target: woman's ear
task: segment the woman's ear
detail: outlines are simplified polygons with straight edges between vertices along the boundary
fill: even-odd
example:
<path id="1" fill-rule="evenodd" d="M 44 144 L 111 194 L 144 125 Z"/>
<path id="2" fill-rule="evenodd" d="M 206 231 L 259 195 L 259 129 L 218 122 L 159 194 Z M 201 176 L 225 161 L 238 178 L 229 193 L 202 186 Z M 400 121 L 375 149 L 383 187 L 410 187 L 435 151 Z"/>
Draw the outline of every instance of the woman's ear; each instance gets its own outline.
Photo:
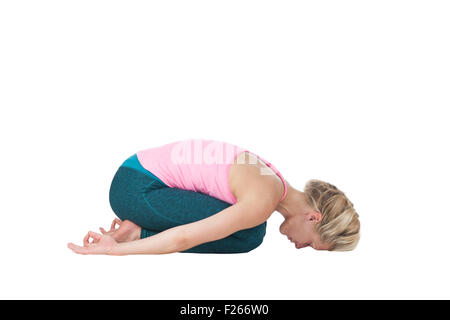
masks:
<path id="1" fill-rule="evenodd" d="M 309 221 L 320 222 L 322 219 L 322 214 L 320 212 L 314 211 L 312 211 L 308 213 L 308 219 Z"/>

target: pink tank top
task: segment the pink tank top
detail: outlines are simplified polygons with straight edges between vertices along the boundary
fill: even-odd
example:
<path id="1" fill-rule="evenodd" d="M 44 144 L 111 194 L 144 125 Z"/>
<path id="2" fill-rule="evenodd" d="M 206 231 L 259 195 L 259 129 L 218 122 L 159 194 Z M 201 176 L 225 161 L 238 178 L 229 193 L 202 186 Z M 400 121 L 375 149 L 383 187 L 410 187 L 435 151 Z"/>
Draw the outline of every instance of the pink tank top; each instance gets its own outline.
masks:
<path id="1" fill-rule="evenodd" d="M 246 151 L 256 156 L 274 171 L 266 174 L 273 174 L 273 172 L 279 176 L 284 186 L 284 193 L 280 201 L 286 197 L 287 190 L 286 181 L 278 170 L 270 163 L 250 151 L 228 143 L 213 140 L 195 139 L 189 139 L 175 142 L 158 147 L 142 150 L 137 152 L 137 157 L 142 166 L 160 179 L 168 186 L 185 190 L 189 190 L 206 194 L 232 204 L 237 202 L 229 187 L 228 179 L 230 167 L 233 163 L 238 154 Z"/>

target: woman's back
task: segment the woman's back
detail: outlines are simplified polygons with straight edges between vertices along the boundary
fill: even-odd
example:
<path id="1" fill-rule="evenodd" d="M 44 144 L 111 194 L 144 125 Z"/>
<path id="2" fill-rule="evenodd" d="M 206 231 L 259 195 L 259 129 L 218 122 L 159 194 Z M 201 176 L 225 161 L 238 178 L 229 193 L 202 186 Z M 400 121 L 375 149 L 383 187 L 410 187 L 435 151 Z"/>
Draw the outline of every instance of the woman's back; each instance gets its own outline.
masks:
<path id="1" fill-rule="evenodd" d="M 268 175 L 276 173 L 279 177 L 284 187 L 284 192 L 280 201 L 286 196 L 287 187 L 284 179 L 277 169 L 267 161 L 246 149 L 229 143 L 211 140 L 197 139 L 189 139 L 175 142 L 161 146 L 143 150 L 137 152 L 137 157 L 144 168 L 152 173 L 170 187 L 199 192 L 209 195 L 232 204 L 238 202 L 234 194 L 239 193 L 239 188 L 245 188 L 245 181 L 241 181 L 242 172 L 252 170 L 249 168 L 259 168 L 262 175 Z M 244 153 L 250 154 L 246 162 Z"/>

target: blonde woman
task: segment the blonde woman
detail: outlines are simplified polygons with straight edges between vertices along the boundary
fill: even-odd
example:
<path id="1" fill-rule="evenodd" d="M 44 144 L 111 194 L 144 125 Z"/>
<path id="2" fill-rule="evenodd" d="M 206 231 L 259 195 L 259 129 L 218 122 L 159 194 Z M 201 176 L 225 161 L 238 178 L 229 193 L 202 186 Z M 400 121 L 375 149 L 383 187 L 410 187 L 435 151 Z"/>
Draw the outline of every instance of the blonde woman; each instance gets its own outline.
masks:
<path id="1" fill-rule="evenodd" d="M 126 255 L 131 254 L 160 254 L 178 252 L 207 253 L 242 253 L 251 251 L 261 244 L 266 233 L 266 221 L 276 210 L 285 218 L 279 229 L 297 249 L 308 247 L 318 250 L 345 251 L 354 249 L 359 241 L 360 222 L 352 203 L 345 194 L 333 185 L 319 180 L 309 180 L 302 191 L 296 189 L 287 182 L 275 166 L 249 150 L 224 142 L 200 139 L 189 139 L 139 151 L 125 160 L 114 175 L 109 192 L 110 205 L 117 216 L 108 232 L 100 227 L 100 233 L 89 231 L 84 238 L 82 247 L 69 242 L 68 246 L 74 253 L 87 254 Z"/>

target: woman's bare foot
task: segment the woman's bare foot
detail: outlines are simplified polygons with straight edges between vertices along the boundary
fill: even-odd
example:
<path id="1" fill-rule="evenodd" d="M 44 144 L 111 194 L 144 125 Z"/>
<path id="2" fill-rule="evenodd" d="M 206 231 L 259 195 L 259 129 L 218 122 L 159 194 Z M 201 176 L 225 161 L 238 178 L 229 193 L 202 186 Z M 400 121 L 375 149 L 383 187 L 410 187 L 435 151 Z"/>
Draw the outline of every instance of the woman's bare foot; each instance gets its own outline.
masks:
<path id="1" fill-rule="evenodd" d="M 116 217 L 112 223 L 109 231 L 104 231 L 106 229 L 100 228 L 101 233 L 109 235 L 113 237 L 115 241 L 120 242 L 128 242 L 140 239 L 141 227 L 129 220 L 122 221 Z M 119 228 L 115 228 L 116 224 L 119 225 Z"/>

